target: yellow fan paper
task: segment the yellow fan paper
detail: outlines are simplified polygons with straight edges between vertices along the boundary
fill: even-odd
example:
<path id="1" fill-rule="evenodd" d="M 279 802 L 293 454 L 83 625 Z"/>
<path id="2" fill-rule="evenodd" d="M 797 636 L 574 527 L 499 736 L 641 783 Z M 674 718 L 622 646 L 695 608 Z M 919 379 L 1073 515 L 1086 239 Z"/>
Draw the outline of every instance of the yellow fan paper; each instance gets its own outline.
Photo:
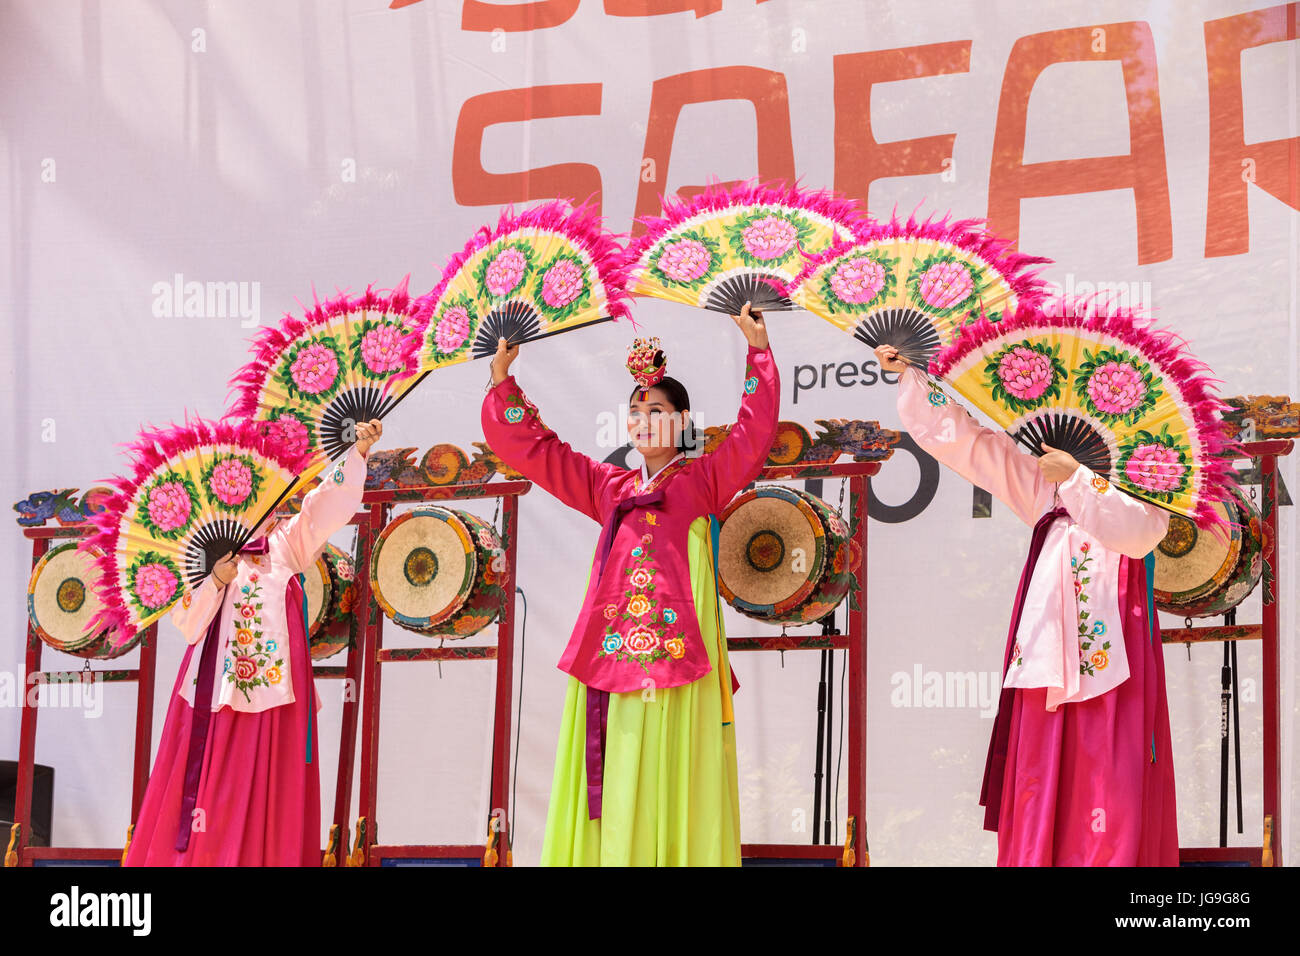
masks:
<path id="1" fill-rule="evenodd" d="M 687 203 L 665 199 L 663 217 L 646 218 L 647 232 L 629 246 L 628 257 L 632 264 L 628 288 L 632 294 L 650 296 L 734 315 L 748 302 L 758 311 L 794 309 L 786 290 L 804 268 L 805 259 L 851 238 L 866 221 L 857 204 L 825 192 L 747 184 L 728 190 L 706 191 Z"/>
<path id="2" fill-rule="evenodd" d="M 623 250 L 595 217 L 559 199 L 515 215 L 507 209 L 494 228 L 483 227 L 447 265 L 439 285 L 422 299 L 418 320 L 423 336 L 418 355 L 419 377 L 404 383 L 395 394 L 405 394 L 430 371 L 495 354 L 500 336 L 513 346 L 597 323 L 626 317 Z"/>
<path id="3" fill-rule="evenodd" d="M 1034 307 L 996 324 L 985 320 L 963 328 L 949 347 L 936 356 L 929 368 L 1034 454 L 1042 454 L 1043 443 L 1065 452 L 1122 490 L 1206 526 L 1220 522 L 1213 506 L 1229 492 L 1231 457 L 1220 418 L 1223 407 L 1211 390 L 1208 369 L 1188 352 L 1183 341 L 1125 309 L 1096 311 L 1091 302 L 1052 302 L 1050 314 Z"/>
<path id="4" fill-rule="evenodd" d="M 906 361 L 923 369 L 937 351 L 951 342 L 959 327 L 983 317 L 994 323 L 1041 296 L 1040 287 L 1025 267 L 1045 260 L 1010 252 L 1008 243 L 979 228 L 976 220 L 899 223 L 898 219 L 863 230 L 852 243 L 841 244 L 812 259 L 791 289 L 791 300 L 873 348 L 884 343 L 896 347 Z"/>
<path id="5" fill-rule="evenodd" d="M 92 620 L 90 627 L 117 627 L 124 641 L 149 625 L 198 584 L 222 556 L 239 548 L 293 485 L 302 460 L 289 457 L 264 422 L 245 420 L 233 424 L 196 420 L 183 426 L 145 432 L 130 447 L 134 468 L 131 478 L 115 478 L 111 483 L 117 491 L 91 520 L 97 529 L 80 545 L 88 554 L 96 554 L 100 577 L 95 586 L 104 606 Z"/>

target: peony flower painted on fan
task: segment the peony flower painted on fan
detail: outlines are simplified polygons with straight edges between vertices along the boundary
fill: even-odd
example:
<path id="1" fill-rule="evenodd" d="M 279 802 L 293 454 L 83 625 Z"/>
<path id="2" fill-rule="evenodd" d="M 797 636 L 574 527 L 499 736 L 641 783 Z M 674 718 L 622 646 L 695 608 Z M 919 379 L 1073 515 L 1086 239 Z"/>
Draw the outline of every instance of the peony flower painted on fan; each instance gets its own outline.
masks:
<path id="1" fill-rule="evenodd" d="M 799 234 L 794 225 L 784 218 L 772 214 L 756 220 L 741 230 L 741 236 L 746 251 L 756 258 L 765 262 L 785 258 L 794 247 Z"/>
<path id="2" fill-rule="evenodd" d="M 1130 363 L 1108 362 L 1095 370 L 1087 381 L 1087 392 L 1094 406 L 1100 411 L 1109 415 L 1122 416 L 1134 410 L 1146 397 L 1147 387 L 1143 376 Z"/>
<path id="3" fill-rule="evenodd" d="M 830 288 L 841 302 L 854 305 L 864 305 L 873 301 L 884 287 L 886 282 L 886 271 L 880 263 L 866 256 L 855 256 L 844 261 L 833 270 L 829 280 Z"/>
<path id="4" fill-rule="evenodd" d="M 159 561 L 140 565 L 134 572 L 133 591 L 143 606 L 152 611 L 166 606 L 173 600 L 179 585 L 179 580 L 173 570 Z"/>
<path id="5" fill-rule="evenodd" d="M 454 353 L 463 346 L 469 336 L 471 327 L 471 318 L 468 307 L 464 304 L 458 302 L 443 310 L 436 323 L 434 335 L 434 345 L 438 352 L 445 354 Z"/>
<path id="6" fill-rule="evenodd" d="M 492 296 L 505 296 L 510 294 L 522 283 L 529 261 L 522 251 L 513 247 L 506 247 L 487 266 L 483 283 Z"/>
<path id="7" fill-rule="evenodd" d="M 213 469 L 209 481 L 209 490 L 223 504 L 231 508 L 236 508 L 246 502 L 253 488 L 251 469 L 247 463 L 239 458 L 229 457 L 218 462 Z"/>
<path id="8" fill-rule="evenodd" d="M 403 334 L 398 325 L 382 321 L 376 327 L 365 332 L 361 341 L 361 354 L 364 365 L 372 377 L 381 377 L 403 367 L 405 363 L 400 353 Z"/>
<path id="9" fill-rule="evenodd" d="M 268 434 L 271 444 L 282 459 L 295 460 L 307 454 L 311 447 L 311 435 L 306 425 L 295 415 L 286 409 L 282 409 L 280 414 L 269 423 Z"/>
<path id="10" fill-rule="evenodd" d="M 339 364 L 338 357 L 334 350 L 320 343 L 311 343 L 298 350 L 289 368 L 289 373 L 295 386 L 303 393 L 315 396 L 329 391 L 337 381 L 339 374 Z"/>
<path id="11" fill-rule="evenodd" d="M 659 638 L 647 627 L 636 627 L 627 634 L 624 645 L 629 652 L 638 655 L 645 655 L 655 650 L 659 644 Z"/>
<path id="12" fill-rule="evenodd" d="M 655 263 L 655 268 L 670 280 L 682 283 L 693 282 L 709 272 L 713 261 L 713 254 L 705 244 L 695 239 L 685 238 L 668 242 L 663 246 Z"/>
<path id="13" fill-rule="evenodd" d="M 571 258 L 560 258 L 543 275 L 541 286 L 541 298 L 550 307 L 560 309 L 574 302 L 584 290 L 585 282 L 583 271 Z"/>
<path id="14" fill-rule="evenodd" d="M 917 290 L 920 297 L 926 304 L 937 310 L 948 310 L 960 304 L 970 297 L 976 287 L 969 268 L 965 264 L 950 260 L 938 262 L 928 267 L 920 274 Z"/>
<path id="15" fill-rule="evenodd" d="M 1053 384 L 1054 376 L 1051 360 L 1039 351 L 1025 346 L 1014 346 L 1002 354 L 997 366 L 997 376 L 1004 390 L 1010 395 L 1022 402 L 1033 402 L 1041 398 Z"/>
<path id="16" fill-rule="evenodd" d="M 1137 445 L 1127 457 L 1124 467 L 1124 472 L 1129 481 L 1138 488 L 1157 493 L 1175 493 L 1181 489 L 1188 469 L 1183 462 L 1183 455 L 1179 449 L 1169 447 L 1158 442 L 1149 442 Z"/>
<path id="17" fill-rule="evenodd" d="M 193 503 L 190 493 L 181 481 L 163 481 L 150 490 L 147 495 L 147 508 L 149 519 L 158 530 L 165 534 L 183 529 L 189 524 L 193 510 Z"/>

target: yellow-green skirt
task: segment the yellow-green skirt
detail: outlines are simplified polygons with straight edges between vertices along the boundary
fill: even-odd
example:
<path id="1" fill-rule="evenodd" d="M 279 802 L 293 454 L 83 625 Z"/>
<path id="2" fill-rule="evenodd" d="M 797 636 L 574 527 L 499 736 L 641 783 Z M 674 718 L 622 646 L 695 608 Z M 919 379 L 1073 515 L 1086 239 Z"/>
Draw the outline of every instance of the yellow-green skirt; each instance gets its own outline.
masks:
<path id="1" fill-rule="evenodd" d="M 734 724 L 722 722 L 731 716 L 731 683 L 712 564 L 708 519 L 700 518 L 691 525 L 688 546 L 693 597 L 712 670 L 699 680 L 683 686 L 610 694 L 602 790 L 602 817 L 588 820 L 585 750 L 586 686 L 570 677 L 557 749 L 552 792 L 541 859 L 542 865 L 629 866 L 645 865 L 738 866 L 740 862 L 739 796 Z"/>

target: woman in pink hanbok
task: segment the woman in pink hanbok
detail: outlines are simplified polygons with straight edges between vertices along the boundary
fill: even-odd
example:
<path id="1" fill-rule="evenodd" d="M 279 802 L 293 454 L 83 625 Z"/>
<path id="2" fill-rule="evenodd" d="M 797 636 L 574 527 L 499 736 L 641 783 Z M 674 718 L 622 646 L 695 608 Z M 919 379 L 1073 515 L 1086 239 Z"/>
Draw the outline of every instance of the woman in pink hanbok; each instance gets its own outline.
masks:
<path id="1" fill-rule="evenodd" d="M 357 441 L 347 454 L 304 499 L 300 512 L 281 524 L 269 518 L 239 555 L 223 558 L 198 588 L 186 594 L 170 615 L 189 643 L 173 692 L 152 772 L 124 862 L 127 866 L 319 866 L 321 849 L 319 781 L 315 716 L 320 707 L 312 676 L 301 575 L 316 563 L 330 535 L 344 526 L 360 507 L 367 472 L 366 455 L 383 430 L 379 420 L 357 424 Z"/>
<path id="2" fill-rule="evenodd" d="M 1178 865 L 1174 782 L 1161 641 L 1151 593 L 1152 551 L 1167 532 L 1169 514 L 1122 492 L 1067 453 L 1049 448 L 1037 459 L 1019 450 L 1009 435 L 982 427 L 941 392 L 931 390 L 923 373 L 901 361 L 895 348 L 884 344 L 875 350 L 883 368 L 901 373 L 898 412 L 903 426 L 924 450 L 958 474 L 994 495 L 1034 530 L 1014 605 L 1004 664 L 1005 680 L 986 764 L 981 796 L 986 829 L 998 832 L 998 865 Z"/>

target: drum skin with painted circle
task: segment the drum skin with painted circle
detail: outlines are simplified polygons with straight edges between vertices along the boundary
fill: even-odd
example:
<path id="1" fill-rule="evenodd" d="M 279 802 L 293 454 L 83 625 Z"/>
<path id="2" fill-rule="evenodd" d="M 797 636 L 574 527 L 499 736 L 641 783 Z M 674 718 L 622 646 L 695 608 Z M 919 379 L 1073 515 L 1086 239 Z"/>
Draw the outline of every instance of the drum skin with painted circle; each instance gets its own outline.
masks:
<path id="1" fill-rule="evenodd" d="M 451 639 L 465 638 L 482 630 L 498 618 L 504 598 L 505 556 L 501 541 L 492 525 L 465 511 L 432 506 L 412 510 L 390 521 L 375 541 L 369 572 L 372 595 L 388 617 L 402 627 L 430 636 Z"/>
<path id="2" fill-rule="evenodd" d="M 861 556 L 847 526 L 826 502 L 807 492 L 778 485 L 760 485 L 736 497 L 724 511 L 719 539 L 719 589 L 725 600 L 740 612 L 756 620 L 782 624 L 803 624 L 817 621 L 834 611 L 849 593 Z"/>
<path id="3" fill-rule="evenodd" d="M 1262 573 L 1265 527 L 1258 510 L 1241 492 L 1235 489 L 1230 499 L 1213 505 L 1228 525 L 1224 540 L 1212 531 L 1199 529 L 1189 520 L 1180 516 L 1172 516 L 1167 534 L 1155 550 L 1154 598 L 1158 609 L 1184 617 L 1203 618 L 1222 615 L 1240 605 L 1258 584 Z"/>
<path id="4" fill-rule="evenodd" d="M 114 631 L 87 632 L 86 625 L 102 606 L 92 584 L 100 573 L 95 563 L 101 555 L 98 549 L 82 550 L 77 541 L 69 541 L 49 549 L 32 571 L 27 592 L 27 608 L 33 632 L 51 648 L 85 659 L 107 660 L 122 656 L 138 645 L 144 636 L 143 630 L 124 643 Z"/>

